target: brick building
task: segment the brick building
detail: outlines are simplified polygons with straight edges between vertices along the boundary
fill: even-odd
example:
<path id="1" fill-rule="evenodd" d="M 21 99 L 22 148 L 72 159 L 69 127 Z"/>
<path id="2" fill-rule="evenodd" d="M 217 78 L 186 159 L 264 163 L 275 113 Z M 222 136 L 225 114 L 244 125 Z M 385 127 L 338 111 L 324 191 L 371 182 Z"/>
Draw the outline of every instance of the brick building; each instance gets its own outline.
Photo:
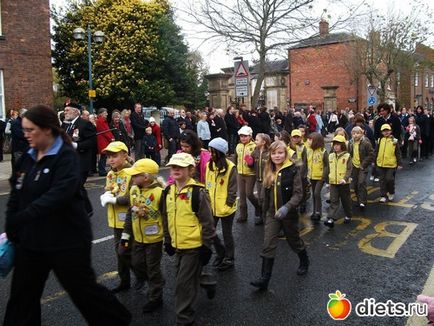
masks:
<path id="1" fill-rule="evenodd" d="M 49 0 L 0 0 L 0 118 L 4 118 L 9 110 L 32 106 L 36 104 L 45 104 L 51 106 L 53 102 L 53 82 L 51 60 L 50 29 L 50 19 Z"/>
<path id="2" fill-rule="evenodd" d="M 329 33 L 329 27 L 327 21 L 320 21 L 320 32 L 318 37 L 311 38 L 296 45 L 288 50 L 289 73 L 288 94 L 291 106 L 304 108 L 312 104 L 317 107 L 327 110 L 333 110 L 348 107 L 354 110 L 362 108 L 367 106 L 367 84 L 366 79 L 361 78 L 357 81 L 353 80 L 350 67 L 350 62 L 352 55 L 352 49 L 355 39 L 351 34 L 343 33 Z"/>

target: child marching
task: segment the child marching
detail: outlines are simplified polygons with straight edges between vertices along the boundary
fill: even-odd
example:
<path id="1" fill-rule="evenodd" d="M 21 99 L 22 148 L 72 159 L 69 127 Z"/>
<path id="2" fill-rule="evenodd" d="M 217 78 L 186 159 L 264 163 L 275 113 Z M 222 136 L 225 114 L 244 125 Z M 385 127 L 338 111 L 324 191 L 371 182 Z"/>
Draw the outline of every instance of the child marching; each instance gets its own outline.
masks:
<path id="1" fill-rule="evenodd" d="M 170 166 L 170 174 L 175 183 L 166 188 L 163 204 L 164 246 L 166 252 L 170 255 L 177 254 L 177 265 L 175 299 L 176 319 L 177 323 L 183 325 L 194 324 L 197 298 L 201 281 L 201 275 L 202 267 L 208 264 L 212 254 L 211 246 L 213 245 L 215 234 L 214 220 L 209 197 L 203 185 L 192 179 L 191 175 L 195 173 L 195 159 L 188 153 L 177 153 L 172 156 L 167 166 Z M 208 289 L 208 298 L 213 296 L 212 289 Z"/>
<path id="2" fill-rule="evenodd" d="M 333 138 L 332 143 L 333 152 L 329 156 L 329 174 L 328 179 L 330 186 L 330 205 L 328 214 L 328 218 L 324 223 L 327 227 L 334 228 L 334 222 L 337 218 L 337 212 L 339 208 L 339 201 L 341 201 L 345 214 L 344 223 L 348 223 L 351 222 L 352 214 L 352 203 L 350 189 L 350 180 L 352 168 L 352 164 L 350 155 L 347 151 L 346 139 L 343 135 L 338 135 Z"/>
<path id="3" fill-rule="evenodd" d="M 252 154 L 256 146 L 252 139 L 253 130 L 247 126 L 243 126 L 238 132 L 240 138 L 240 142 L 236 147 L 235 156 L 235 160 L 237 167 L 238 176 L 237 180 L 239 192 L 240 206 L 240 214 L 237 220 L 238 223 L 243 223 L 247 222 L 247 197 L 255 208 L 255 216 L 261 216 L 262 212 L 257 199 L 254 194 L 254 187 L 256 178 L 254 166 L 254 159 Z"/>
<path id="4" fill-rule="evenodd" d="M 217 255 L 213 265 L 219 270 L 222 271 L 232 268 L 234 265 L 234 241 L 232 231 L 233 222 L 237 207 L 236 203 L 237 195 L 237 173 L 235 164 L 226 158 L 228 150 L 228 145 L 227 141 L 219 137 L 210 141 L 209 146 L 211 153 L 211 161 L 209 161 L 206 170 L 206 188 L 210 196 L 211 204 L 215 223 L 213 224 L 216 228 L 219 221 L 221 221 L 224 244 L 224 246 L 216 233 L 214 241 L 214 245 Z"/>
<path id="5" fill-rule="evenodd" d="M 127 162 L 128 154 L 128 147 L 122 142 L 116 141 L 111 143 L 102 151 L 107 157 L 107 161 L 111 168 L 106 177 L 106 184 L 105 188 L 106 192 L 100 197 L 102 207 L 107 207 L 107 214 L 109 227 L 113 228 L 115 250 L 117 257 L 117 264 L 118 274 L 120 278 L 120 284 L 112 290 L 115 293 L 126 290 L 130 288 L 130 258 L 126 255 L 119 255 L 118 250 L 124 225 L 129 203 L 129 189 L 131 185 L 131 177 L 124 171 L 131 165 Z M 139 287 L 143 284 L 141 280 L 138 280 Z"/>
<path id="6" fill-rule="evenodd" d="M 368 169 L 374 158 L 374 152 L 371 143 L 368 138 L 364 136 L 364 130 L 360 127 L 356 126 L 351 130 L 352 138 L 349 144 L 349 150 L 352 160 L 352 185 L 356 195 L 357 200 L 357 204 L 362 211 L 367 206 L 367 187 L 366 183 L 367 181 Z"/>
<path id="7" fill-rule="evenodd" d="M 256 175 L 256 187 L 258 202 L 261 209 L 263 205 L 263 174 L 266 162 L 268 161 L 269 156 L 268 149 L 271 143 L 270 137 L 266 134 L 262 133 L 258 133 L 255 138 L 256 147 L 252 155 L 254 159 L 254 164 Z M 265 212 L 262 211 L 261 216 L 256 218 L 255 225 L 263 225 L 265 218 Z"/>
<path id="8" fill-rule="evenodd" d="M 288 150 L 291 158 L 291 153 L 290 149 L 296 152 L 295 164 L 299 167 L 302 180 L 303 192 L 303 198 L 301 202 L 299 208 L 301 214 L 305 213 L 306 209 L 306 202 L 309 196 L 309 184 L 307 178 L 307 152 L 306 147 L 304 144 L 303 135 L 300 129 L 295 129 L 291 131 L 290 148 Z"/>
<path id="9" fill-rule="evenodd" d="M 400 146 L 398 140 L 393 136 L 390 124 L 383 124 L 381 127 L 381 132 L 382 136 L 379 140 L 375 152 L 377 171 L 380 181 L 380 196 L 381 194 L 380 202 L 383 203 L 394 200 L 395 188 L 395 179 L 396 169 L 401 169 L 402 167 Z"/>
<path id="10" fill-rule="evenodd" d="M 286 145 L 283 141 L 275 141 L 270 147 L 269 151 L 270 157 L 264 172 L 264 186 L 265 190 L 264 207 L 266 214 L 263 249 L 261 254 L 262 258 L 262 270 L 260 278 L 251 282 L 251 285 L 262 290 L 266 290 L 271 277 L 278 241 L 279 232 L 283 229 L 287 241 L 292 250 L 298 254 L 300 260 L 300 264 L 296 274 L 303 275 L 308 272 L 309 261 L 304 243 L 299 234 L 297 208 L 301 201 L 303 196 L 302 183 L 299 170 L 294 163 L 290 160 Z"/>
<path id="11" fill-rule="evenodd" d="M 308 135 L 307 159 L 308 173 L 308 179 L 311 183 L 313 198 L 313 211 L 310 218 L 316 223 L 320 221 L 322 214 L 322 204 L 321 193 L 324 183 L 327 179 L 329 170 L 328 154 L 326 150 L 323 136 L 320 133 L 314 132 Z"/>
<path id="12" fill-rule="evenodd" d="M 163 189 L 163 184 L 157 180 L 157 175 L 159 171 L 159 167 L 157 163 L 150 159 L 139 159 L 131 168 L 125 169 L 125 172 L 131 176 L 134 184 L 130 190 L 130 206 L 127 216 L 120 246 L 120 250 L 124 250 L 128 248 L 132 242 L 132 234 L 134 238 L 131 257 L 132 264 L 135 270 L 146 276 L 149 285 L 148 296 L 148 301 L 142 309 L 144 313 L 152 312 L 162 306 L 163 302 L 163 293 L 164 279 L 162 275 L 160 266 L 162 257 L 163 229 L 161 213 L 161 205 Z"/>

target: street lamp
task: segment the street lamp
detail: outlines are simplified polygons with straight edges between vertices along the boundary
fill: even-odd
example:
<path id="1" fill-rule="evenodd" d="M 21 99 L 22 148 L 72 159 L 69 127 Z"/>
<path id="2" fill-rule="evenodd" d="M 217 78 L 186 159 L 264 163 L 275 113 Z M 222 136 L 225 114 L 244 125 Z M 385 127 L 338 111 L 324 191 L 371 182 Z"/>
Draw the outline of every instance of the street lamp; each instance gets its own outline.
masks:
<path id="1" fill-rule="evenodd" d="M 89 111 L 92 115 L 93 111 L 93 98 L 96 97 L 96 93 L 93 89 L 92 70 L 92 57 L 91 53 L 92 39 L 90 24 L 88 24 L 87 29 L 87 36 L 88 68 L 89 74 L 88 78 L 89 84 L 89 89 L 88 93 L 89 99 Z M 82 41 L 86 39 L 85 38 L 86 33 L 84 29 L 79 27 L 73 30 L 73 38 L 76 40 Z M 96 31 L 93 35 L 93 41 L 99 44 L 104 41 L 105 35 L 102 31 Z"/>

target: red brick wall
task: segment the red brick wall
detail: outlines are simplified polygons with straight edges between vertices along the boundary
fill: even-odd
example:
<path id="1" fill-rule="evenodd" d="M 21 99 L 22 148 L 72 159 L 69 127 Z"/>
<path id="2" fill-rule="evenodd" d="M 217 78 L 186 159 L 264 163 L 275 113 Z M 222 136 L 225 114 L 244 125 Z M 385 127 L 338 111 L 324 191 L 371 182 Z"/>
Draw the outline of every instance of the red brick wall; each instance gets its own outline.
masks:
<path id="1" fill-rule="evenodd" d="M 350 43 L 337 43 L 315 47 L 295 49 L 289 50 L 290 81 L 289 86 L 289 92 L 291 99 L 291 105 L 298 103 L 312 104 L 322 107 L 324 100 L 324 91 L 322 87 L 333 86 L 337 86 L 336 95 L 338 108 L 344 108 L 348 106 L 352 109 L 363 108 L 366 104 L 366 87 L 363 87 L 363 81 L 359 82 L 360 87 L 357 87 L 356 83 L 352 81 L 352 75 L 349 69 L 351 53 Z M 358 103 L 348 103 L 349 98 L 354 98 L 358 99 Z"/>
<path id="2" fill-rule="evenodd" d="M 53 102 L 53 88 L 50 39 L 50 23 L 49 0 L 1 0 L 1 13 L 2 35 L 0 41 L 0 67 L 3 71 L 4 77 L 4 92 L 6 111 L 23 107 L 28 107 L 38 104 L 45 104 L 51 106 Z"/>

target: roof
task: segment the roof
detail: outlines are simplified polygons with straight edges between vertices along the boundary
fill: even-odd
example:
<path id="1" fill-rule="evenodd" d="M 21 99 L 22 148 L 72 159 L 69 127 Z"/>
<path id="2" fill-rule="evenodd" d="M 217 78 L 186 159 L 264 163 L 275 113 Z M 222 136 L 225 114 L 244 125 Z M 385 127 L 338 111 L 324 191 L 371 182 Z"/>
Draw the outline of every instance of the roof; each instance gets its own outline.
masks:
<path id="1" fill-rule="evenodd" d="M 290 50 L 295 49 L 320 46 L 339 43 L 343 43 L 353 41 L 357 39 L 354 35 L 346 33 L 332 33 L 324 36 L 316 36 L 302 41 L 290 48 Z"/>
<path id="2" fill-rule="evenodd" d="M 266 64 L 265 69 L 265 73 L 282 72 L 287 71 L 288 69 L 288 61 L 287 59 L 283 59 L 281 60 L 267 61 Z M 250 74 L 257 74 L 258 72 L 258 68 L 259 64 L 255 64 L 255 65 L 249 67 Z M 220 69 L 226 73 L 233 74 L 234 70 L 234 67 L 228 67 Z"/>

